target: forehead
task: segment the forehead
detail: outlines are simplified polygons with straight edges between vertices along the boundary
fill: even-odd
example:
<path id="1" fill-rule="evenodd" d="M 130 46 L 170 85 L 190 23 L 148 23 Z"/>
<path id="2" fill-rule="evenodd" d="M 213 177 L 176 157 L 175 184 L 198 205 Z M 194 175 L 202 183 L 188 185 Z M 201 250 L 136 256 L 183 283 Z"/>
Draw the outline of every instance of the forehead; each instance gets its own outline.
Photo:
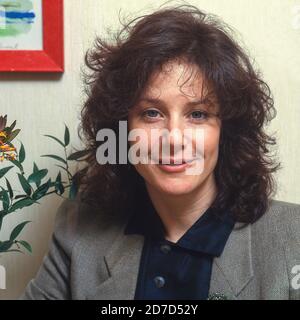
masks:
<path id="1" fill-rule="evenodd" d="M 197 65 L 185 62 L 185 61 L 176 59 L 169 62 L 165 64 L 158 70 L 153 73 L 150 78 L 144 91 L 144 95 L 150 98 L 164 97 L 168 97 L 168 95 L 184 96 L 190 100 L 194 98 L 198 99 L 202 97 L 206 90 L 206 88 L 201 70 L 199 68 Z"/>

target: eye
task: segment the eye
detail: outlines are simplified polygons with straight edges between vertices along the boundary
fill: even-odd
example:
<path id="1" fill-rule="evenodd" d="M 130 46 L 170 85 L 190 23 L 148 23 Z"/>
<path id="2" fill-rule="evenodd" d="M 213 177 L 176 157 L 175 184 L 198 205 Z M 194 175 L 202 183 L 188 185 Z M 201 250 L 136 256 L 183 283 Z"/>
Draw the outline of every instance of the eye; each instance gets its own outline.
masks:
<path id="1" fill-rule="evenodd" d="M 160 114 L 157 110 L 151 109 L 144 111 L 142 115 L 145 117 L 150 118 L 157 118 Z"/>
<path id="2" fill-rule="evenodd" d="M 191 114 L 192 119 L 197 120 L 203 120 L 207 118 L 208 116 L 209 115 L 205 112 L 198 110 L 194 111 Z"/>

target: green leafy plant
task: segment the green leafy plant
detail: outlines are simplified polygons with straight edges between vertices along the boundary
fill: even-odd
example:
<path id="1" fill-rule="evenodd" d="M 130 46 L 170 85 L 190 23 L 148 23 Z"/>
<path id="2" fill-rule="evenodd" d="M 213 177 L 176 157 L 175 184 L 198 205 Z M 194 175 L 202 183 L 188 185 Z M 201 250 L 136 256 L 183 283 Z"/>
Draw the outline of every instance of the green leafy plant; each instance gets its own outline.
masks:
<path id="1" fill-rule="evenodd" d="M 26 154 L 24 145 L 22 143 L 18 152 L 12 142 L 20 132 L 20 128 L 15 130 L 16 120 L 10 127 L 6 127 L 7 117 L 0 116 L 0 203 L 3 207 L 0 211 L 0 236 L 4 226 L 5 218 L 9 215 L 18 212 L 22 212 L 22 209 L 36 204 L 40 204 L 41 199 L 51 194 L 65 198 L 64 195 L 69 188 L 68 198 L 72 199 L 76 197 L 77 187 L 70 169 L 69 161 L 77 161 L 83 158 L 87 153 L 87 151 L 77 151 L 68 156 L 68 148 L 70 144 L 70 133 L 68 128 L 65 124 L 64 140 L 63 141 L 51 135 L 44 135 L 57 142 L 64 149 L 64 157 L 52 154 L 42 155 L 42 157 L 47 157 L 59 162 L 56 166 L 60 168 L 54 181 L 48 175 L 48 169 L 38 167 L 34 161 L 32 172 L 28 174 L 24 172 L 23 164 L 26 159 Z M 9 252 L 23 252 L 21 249 L 32 252 L 31 245 L 24 240 L 20 240 L 20 236 L 24 228 L 30 221 L 24 221 L 16 226 L 10 233 L 9 239 L 0 242 L 0 253 Z M 6 177 L 7 173 L 14 169 L 17 170 L 18 181 L 22 191 L 16 192 L 9 181 Z M 1 168 L 2 162 L 9 162 L 11 165 Z M 66 181 L 63 180 L 63 176 L 67 177 Z M 5 182 L 4 186 L 1 185 L 1 181 Z"/>

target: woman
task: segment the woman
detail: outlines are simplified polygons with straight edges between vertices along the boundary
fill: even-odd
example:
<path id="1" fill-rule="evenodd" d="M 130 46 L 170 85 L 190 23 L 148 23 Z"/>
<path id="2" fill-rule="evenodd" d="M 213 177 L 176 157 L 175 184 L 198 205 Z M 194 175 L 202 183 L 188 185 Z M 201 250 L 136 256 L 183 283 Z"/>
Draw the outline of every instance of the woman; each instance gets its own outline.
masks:
<path id="1" fill-rule="evenodd" d="M 116 35 L 113 43 L 98 38 L 94 49 L 86 54 L 86 62 L 92 71 L 86 78 L 88 98 L 83 108 L 81 125 L 89 155 L 86 159 L 87 165 L 76 174 L 79 190 L 76 200 L 63 202 L 58 212 L 50 249 L 35 279 L 29 283 L 21 299 L 267 299 L 299 299 L 300 229 L 300 205 L 272 200 L 276 188 L 272 174 L 280 167 L 270 155 L 269 146 L 277 144 L 275 138 L 266 134 L 263 126 L 276 116 L 270 89 L 253 67 L 248 56 L 232 37 L 230 29 L 214 17 L 200 11 L 195 7 L 186 5 L 173 8 L 165 8 L 130 22 Z M 123 157 L 124 143 L 129 150 L 138 144 L 143 147 L 133 155 L 149 160 L 153 148 L 159 146 L 154 161 L 129 161 L 134 157 Z M 112 130 L 117 138 L 115 151 L 111 153 L 103 136 L 103 128 Z M 137 140 L 124 138 L 120 131 L 120 121 L 126 121 L 129 136 L 135 129 L 143 132 Z M 153 130 L 170 132 L 168 141 L 161 136 L 152 139 Z M 198 171 L 187 174 L 188 169 L 195 169 L 199 163 Z M 164 152 L 164 146 L 169 143 L 170 153 Z M 191 151 L 188 157 L 182 152 L 189 147 Z M 191 133 L 188 140 L 184 135 L 187 130 Z"/>

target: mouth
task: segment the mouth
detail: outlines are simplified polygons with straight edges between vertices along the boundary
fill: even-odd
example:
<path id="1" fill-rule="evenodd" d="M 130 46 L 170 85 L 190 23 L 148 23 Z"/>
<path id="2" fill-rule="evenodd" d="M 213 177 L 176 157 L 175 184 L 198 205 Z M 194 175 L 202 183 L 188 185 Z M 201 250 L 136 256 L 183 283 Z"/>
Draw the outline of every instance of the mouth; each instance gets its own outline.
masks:
<path id="1" fill-rule="evenodd" d="M 176 159 L 171 158 L 169 159 L 159 159 L 157 163 L 160 165 L 179 166 L 180 166 L 192 163 L 195 159 L 188 160 Z"/>
<path id="2" fill-rule="evenodd" d="M 161 159 L 157 162 L 158 167 L 164 172 L 169 174 L 176 173 L 180 173 L 185 172 L 186 169 L 189 168 L 196 159 L 186 160 L 175 161 L 175 159 L 168 159 L 170 160 L 163 159 L 165 160 Z"/>

